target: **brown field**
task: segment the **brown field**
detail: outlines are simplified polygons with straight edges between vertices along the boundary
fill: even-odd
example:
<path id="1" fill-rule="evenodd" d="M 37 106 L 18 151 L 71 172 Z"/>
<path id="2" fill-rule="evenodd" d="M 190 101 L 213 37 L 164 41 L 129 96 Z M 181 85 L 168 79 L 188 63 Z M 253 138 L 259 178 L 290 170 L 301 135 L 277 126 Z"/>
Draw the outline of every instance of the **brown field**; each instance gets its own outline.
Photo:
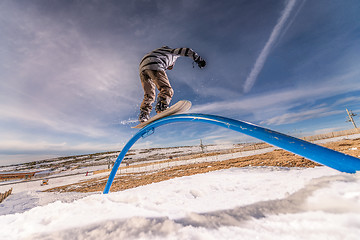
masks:
<path id="1" fill-rule="evenodd" d="M 311 168 L 320 165 L 304 158 L 280 149 L 268 153 L 260 154 L 246 157 L 236 158 L 224 161 L 213 162 L 197 163 L 164 169 L 159 170 L 155 172 L 146 172 L 120 175 L 115 178 L 111 188 L 111 192 L 119 191 L 140 186 L 163 181 L 178 177 L 193 175 L 207 172 L 236 167 L 261 166 L 292 167 L 300 167 Z M 80 192 L 98 192 L 103 190 L 108 177 L 91 180 L 69 185 L 53 188 L 46 191 L 59 192 L 69 192 L 73 191 Z M 360 157 L 360 138 L 358 139 L 343 140 L 336 142 L 327 143 L 320 145 L 355 157 Z M 186 159 L 197 157 L 200 155 L 188 155 Z"/>

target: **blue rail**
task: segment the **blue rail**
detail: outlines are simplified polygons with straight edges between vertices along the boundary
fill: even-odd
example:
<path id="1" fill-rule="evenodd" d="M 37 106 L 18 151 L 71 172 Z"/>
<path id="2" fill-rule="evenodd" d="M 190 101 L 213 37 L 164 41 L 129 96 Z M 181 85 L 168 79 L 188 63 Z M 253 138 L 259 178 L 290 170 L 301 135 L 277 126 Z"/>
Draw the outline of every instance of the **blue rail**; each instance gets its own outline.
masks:
<path id="1" fill-rule="evenodd" d="M 275 146 L 304 157 L 315 162 L 322 164 L 342 172 L 350 173 L 354 173 L 360 169 L 360 159 L 302 140 L 297 138 L 293 137 L 268 129 L 249 123 L 219 116 L 200 114 L 180 114 L 166 117 L 158 120 L 141 129 L 129 140 L 120 153 L 113 167 L 108 179 L 107 183 L 103 192 L 105 194 L 109 193 L 113 181 L 121 162 L 129 150 L 138 139 L 153 133 L 156 128 L 166 124 L 180 122 L 201 122 L 208 123 L 234 130 L 261 140 Z"/>

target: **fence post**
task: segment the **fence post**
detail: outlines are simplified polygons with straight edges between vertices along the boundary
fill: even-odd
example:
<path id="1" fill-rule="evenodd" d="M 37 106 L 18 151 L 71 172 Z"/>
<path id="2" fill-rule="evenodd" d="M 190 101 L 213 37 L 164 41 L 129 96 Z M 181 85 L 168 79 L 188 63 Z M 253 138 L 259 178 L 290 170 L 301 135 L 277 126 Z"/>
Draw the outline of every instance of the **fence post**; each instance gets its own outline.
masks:
<path id="1" fill-rule="evenodd" d="M 0 193 L 0 203 L 4 200 L 10 195 L 11 195 L 12 191 L 12 187 L 11 189 L 7 191 L 4 193 Z"/>

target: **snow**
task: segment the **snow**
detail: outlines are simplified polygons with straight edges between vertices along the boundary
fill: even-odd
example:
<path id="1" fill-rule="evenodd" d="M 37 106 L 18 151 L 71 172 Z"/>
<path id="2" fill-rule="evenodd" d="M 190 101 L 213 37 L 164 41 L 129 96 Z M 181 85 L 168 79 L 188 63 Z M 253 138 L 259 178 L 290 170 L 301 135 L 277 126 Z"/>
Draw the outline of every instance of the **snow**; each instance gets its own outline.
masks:
<path id="1" fill-rule="evenodd" d="M 47 193 L 39 191 L 44 189 L 38 183 L 33 185 L 17 184 L 13 192 L 0 206 L 0 225 L 4 226 L 0 232 L 0 239 L 205 239 L 357 239 L 360 234 L 360 174 L 344 174 L 326 167 L 310 168 L 247 167 L 249 168 L 236 168 L 183 177 L 104 195 L 100 193 Z M 64 177 L 51 181 L 59 181 L 64 181 Z"/>

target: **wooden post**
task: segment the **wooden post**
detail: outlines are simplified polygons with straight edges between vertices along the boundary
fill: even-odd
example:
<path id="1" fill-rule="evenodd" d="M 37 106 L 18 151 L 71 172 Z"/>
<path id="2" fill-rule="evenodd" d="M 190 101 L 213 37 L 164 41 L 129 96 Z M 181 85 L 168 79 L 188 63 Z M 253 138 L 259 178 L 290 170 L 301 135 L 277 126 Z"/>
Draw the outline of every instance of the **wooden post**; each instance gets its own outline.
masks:
<path id="1" fill-rule="evenodd" d="M 348 115 L 348 122 L 352 122 L 353 126 L 354 124 L 355 130 L 357 128 L 356 124 L 353 118 L 353 116 L 356 116 L 357 114 L 352 113 L 351 109 L 350 112 L 347 108 L 346 110 Z"/>
<path id="2" fill-rule="evenodd" d="M 11 189 L 7 191 L 4 193 L 0 193 L 0 203 L 4 200 L 10 195 L 11 195 L 12 191 L 12 187 Z"/>

